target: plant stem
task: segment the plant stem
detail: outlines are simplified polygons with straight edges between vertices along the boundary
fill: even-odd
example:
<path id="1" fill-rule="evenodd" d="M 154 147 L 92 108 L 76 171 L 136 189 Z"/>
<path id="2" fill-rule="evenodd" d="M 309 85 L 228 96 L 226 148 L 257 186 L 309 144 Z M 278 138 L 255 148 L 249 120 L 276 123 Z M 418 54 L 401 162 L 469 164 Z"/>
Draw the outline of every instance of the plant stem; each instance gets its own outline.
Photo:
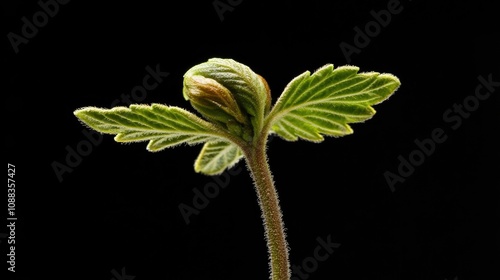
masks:
<path id="1" fill-rule="evenodd" d="M 290 280 L 290 268 L 288 252 L 288 247 L 284 230 L 284 225 L 282 219 L 282 213 L 280 209 L 278 197 L 267 161 L 266 149 L 267 135 L 260 138 L 254 146 L 249 146 L 243 149 L 247 164 L 251 172 L 255 185 L 256 192 L 258 197 L 259 205 L 261 209 L 270 261 L 271 275 L 271 280 Z"/>

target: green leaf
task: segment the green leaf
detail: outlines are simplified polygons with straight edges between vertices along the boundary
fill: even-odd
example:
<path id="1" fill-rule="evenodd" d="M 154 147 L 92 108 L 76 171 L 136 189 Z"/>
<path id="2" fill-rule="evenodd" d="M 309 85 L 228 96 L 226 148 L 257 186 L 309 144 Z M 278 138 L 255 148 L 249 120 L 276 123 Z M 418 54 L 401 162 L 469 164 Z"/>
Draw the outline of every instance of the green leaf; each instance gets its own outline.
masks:
<path id="1" fill-rule="evenodd" d="M 99 132 L 109 134 L 116 134 L 115 141 L 120 142 L 137 142 L 148 141 L 147 150 L 154 152 L 158 151 L 184 143 L 191 145 L 213 141 L 220 141 L 225 139 L 218 131 L 215 126 L 205 121 L 193 114 L 183 109 L 177 107 L 158 104 L 152 104 L 151 106 L 145 105 L 130 105 L 130 107 L 116 107 L 111 109 L 107 109 L 92 107 L 86 107 L 75 111 L 74 114 L 85 124 L 91 128 Z"/>
<path id="2" fill-rule="evenodd" d="M 195 162 L 195 171 L 208 175 L 217 175 L 223 172 L 226 168 L 230 168 L 240 160 L 243 156 L 241 150 L 235 145 L 231 143 L 227 142 L 209 142 L 204 145 L 198 157 Z"/>
<path id="3" fill-rule="evenodd" d="M 390 97 L 400 85 L 399 79 L 391 74 L 382 74 L 374 72 L 358 73 L 359 67 L 345 66 L 334 69 L 333 65 L 329 64 L 317 70 L 312 76 L 308 70 L 292 80 L 287 86 L 269 115 L 268 120 L 271 124 L 272 131 L 284 139 L 290 141 L 301 139 L 317 142 L 323 141 L 323 135 L 337 137 L 354 133 L 348 123 L 362 122 L 371 118 L 376 112 L 371 106 L 379 103 Z"/>

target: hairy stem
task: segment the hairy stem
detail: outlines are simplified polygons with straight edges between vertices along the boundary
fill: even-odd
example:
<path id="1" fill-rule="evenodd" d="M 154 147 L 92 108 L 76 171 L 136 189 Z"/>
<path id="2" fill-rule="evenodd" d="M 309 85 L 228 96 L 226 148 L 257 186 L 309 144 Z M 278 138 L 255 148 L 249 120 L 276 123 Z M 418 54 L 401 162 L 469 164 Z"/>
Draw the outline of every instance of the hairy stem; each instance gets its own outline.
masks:
<path id="1" fill-rule="evenodd" d="M 247 163 L 252 175 L 255 185 L 263 220 L 270 261 L 271 277 L 272 280 L 290 280 L 290 269 L 288 251 L 288 247 L 284 230 L 284 225 L 282 219 L 282 213 L 280 209 L 278 197 L 267 161 L 266 148 L 267 136 L 261 138 L 254 146 L 243 149 Z"/>

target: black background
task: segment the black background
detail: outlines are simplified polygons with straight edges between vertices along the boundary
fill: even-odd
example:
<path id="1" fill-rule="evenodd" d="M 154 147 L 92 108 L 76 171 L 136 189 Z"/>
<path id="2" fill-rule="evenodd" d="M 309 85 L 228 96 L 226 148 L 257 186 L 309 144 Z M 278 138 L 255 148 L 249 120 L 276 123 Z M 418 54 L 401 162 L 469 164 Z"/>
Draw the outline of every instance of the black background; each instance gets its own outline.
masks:
<path id="1" fill-rule="evenodd" d="M 474 94 L 479 75 L 499 81 L 498 30 L 493 23 L 499 12 L 480 1 L 464 4 L 453 1 L 400 1 L 403 10 L 348 62 L 339 46 L 342 41 L 354 46 L 355 27 L 364 28 L 373 18 L 369 11 L 386 9 L 388 1 L 315 1 L 275 3 L 245 0 L 219 18 L 212 1 L 136 1 L 116 3 L 70 1 L 15 53 L 6 35 L 10 32 L 21 34 L 22 17 L 30 18 L 42 8 L 34 1 L 5 2 L 4 46 L 7 86 L 2 92 L 6 99 L 6 160 L 16 166 L 16 273 L 5 273 L 8 279 L 118 279 L 112 271 L 142 279 L 268 279 L 267 255 L 260 214 L 251 180 L 242 162 L 236 168 L 242 169 L 211 202 L 186 224 L 178 208 L 181 203 L 192 206 L 193 189 L 201 190 L 214 179 L 194 172 L 193 163 L 201 147 L 183 146 L 157 153 L 146 152 L 144 142 L 127 145 L 116 144 L 107 134 L 100 143 L 59 181 L 53 168 L 54 161 L 66 165 L 67 146 L 74 149 L 86 139 L 72 111 L 83 106 L 109 107 L 111 102 L 141 83 L 148 66 L 170 73 L 141 103 L 162 103 L 192 109 L 182 97 L 182 78 L 187 69 L 212 57 L 232 58 L 247 65 L 268 80 L 274 101 L 292 78 L 307 70 L 313 71 L 326 63 L 358 65 L 362 71 L 389 72 L 400 78 L 402 85 L 394 96 L 376 107 L 377 115 L 366 123 L 352 125 L 355 134 L 342 138 L 327 138 L 323 143 L 287 142 L 274 137 L 268 147 L 269 161 L 280 197 L 293 265 L 299 265 L 314 253 L 318 237 L 342 244 L 307 279 L 493 279 L 498 277 L 499 249 L 499 158 L 498 137 L 499 105 L 498 88 L 454 130 L 442 117 L 446 111 Z M 406 158 L 416 147 L 413 140 L 429 138 L 436 127 L 444 130 L 448 138 L 392 192 L 383 174 L 387 171 L 397 173 L 400 155 Z M 2 261 L 7 253 L 7 240 L 2 238 Z"/>

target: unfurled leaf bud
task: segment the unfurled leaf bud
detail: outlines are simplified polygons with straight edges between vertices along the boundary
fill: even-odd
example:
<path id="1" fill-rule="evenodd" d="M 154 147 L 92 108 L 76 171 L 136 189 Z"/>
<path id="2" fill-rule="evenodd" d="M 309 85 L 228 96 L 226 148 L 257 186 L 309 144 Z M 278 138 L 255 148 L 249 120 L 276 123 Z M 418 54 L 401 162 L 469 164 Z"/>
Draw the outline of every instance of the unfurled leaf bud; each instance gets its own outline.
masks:
<path id="1" fill-rule="evenodd" d="M 241 112 L 239 107 L 231 92 L 218 82 L 212 79 L 197 75 L 192 76 L 185 76 L 183 92 L 185 98 L 191 101 L 192 106 L 206 118 L 210 120 L 217 121 L 224 123 L 236 121 L 244 125 L 249 122 Z"/>
<path id="2" fill-rule="evenodd" d="M 245 135 L 245 139 L 251 138 L 255 132 L 262 130 L 262 123 L 265 116 L 270 111 L 271 101 L 270 91 L 266 81 L 262 77 L 255 73 L 248 67 L 231 59 L 224 59 L 214 58 L 195 66 L 188 70 L 184 76 L 184 86 L 183 93 L 186 100 L 190 100 L 192 106 L 206 118 L 210 120 L 219 122 L 225 125 L 227 129 L 240 136 Z"/>

